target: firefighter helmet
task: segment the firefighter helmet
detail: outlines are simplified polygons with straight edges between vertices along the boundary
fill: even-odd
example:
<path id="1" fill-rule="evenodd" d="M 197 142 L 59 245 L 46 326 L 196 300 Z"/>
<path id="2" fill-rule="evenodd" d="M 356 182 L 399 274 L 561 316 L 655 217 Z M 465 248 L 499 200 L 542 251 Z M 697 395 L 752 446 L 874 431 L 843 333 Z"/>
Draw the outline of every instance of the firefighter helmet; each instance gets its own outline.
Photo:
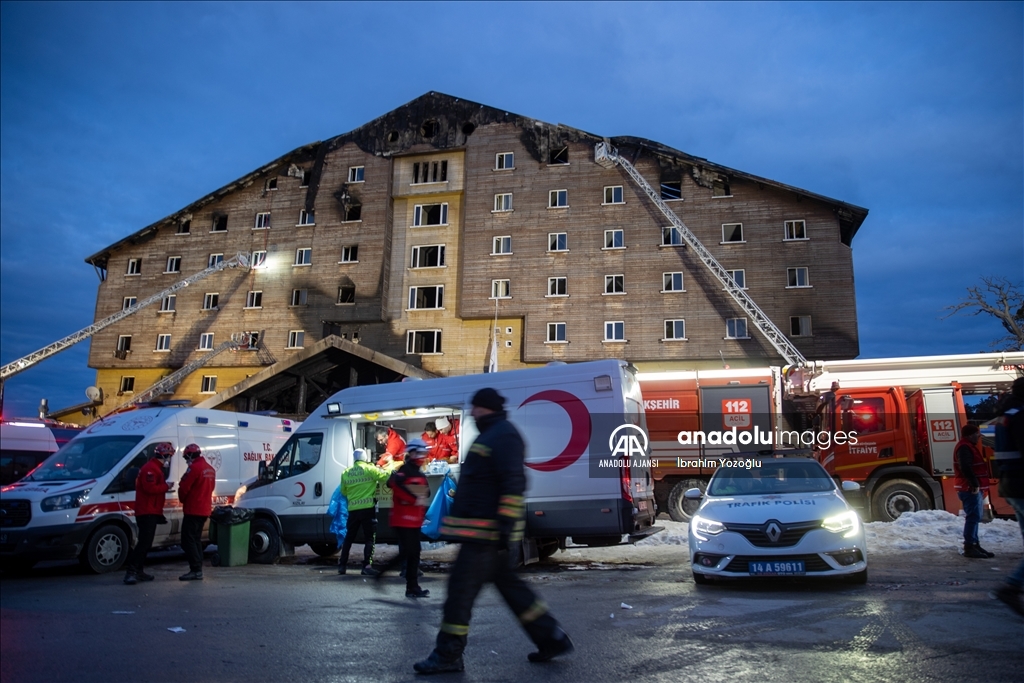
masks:
<path id="1" fill-rule="evenodd" d="M 186 446 L 183 451 L 183 456 L 185 460 L 190 462 L 201 455 L 201 451 L 200 447 L 196 444 L 193 443 Z"/>
<path id="2" fill-rule="evenodd" d="M 165 442 L 160 442 L 154 448 L 154 456 L 162 458 L 168 458 L 173 456 L 175 452 L 175 448 L 171 443 Z"/>

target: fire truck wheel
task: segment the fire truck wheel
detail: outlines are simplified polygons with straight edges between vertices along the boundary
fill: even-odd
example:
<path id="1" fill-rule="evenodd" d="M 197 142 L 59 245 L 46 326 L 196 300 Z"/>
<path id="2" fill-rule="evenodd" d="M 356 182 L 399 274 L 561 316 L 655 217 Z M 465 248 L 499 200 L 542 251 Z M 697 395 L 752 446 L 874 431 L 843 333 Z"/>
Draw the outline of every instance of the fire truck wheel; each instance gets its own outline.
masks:
<path id="1" fill-rule="evenodd" d="M 678 522 L 689 522 L 700 504 L 700 500 L 687 500 L 684 496 L 687 489 L 694 488 L 699 488 L 702 492 L 706 491 L 707 482 L 699 479 L 685 479 L 676 483 L 669 494 L 667 510 L 672 520 Z"/>
<path id="2" fill-rule="evenodd" d="M 930 499 L 924 488 L 912 481 L 903 479 L 891 479 L 877 486 L 871 495 L 872 518 L 876 521 L 892 522 L 905 512 L 914 512 L 933 508 Z"/>
<path id="3" fill-rule="evenodd" d="M 95 573 L 100 574 L 116 571 L 121 568 L 126 559 L 130 549 L 127 536 L 121 528 L 115 525 L 105 525 L 95 532 L 90 538 L 81 557 L 81 563 Z"/>
<path id="4" fill-rule="evenodd" d="M 270 520 L 261 518 L 252 521 L 248 558 L 250 563 L 259 564 L 272 564 L 279 558 L 281 540 L 274 524 Z"/>
<path id="5" fill-rule="evenodd" d="M 336 544 L 330 543 L 310 543 L 310 547 L 317 556 L 325 558 L 335 555 L 340 551 Z"/>

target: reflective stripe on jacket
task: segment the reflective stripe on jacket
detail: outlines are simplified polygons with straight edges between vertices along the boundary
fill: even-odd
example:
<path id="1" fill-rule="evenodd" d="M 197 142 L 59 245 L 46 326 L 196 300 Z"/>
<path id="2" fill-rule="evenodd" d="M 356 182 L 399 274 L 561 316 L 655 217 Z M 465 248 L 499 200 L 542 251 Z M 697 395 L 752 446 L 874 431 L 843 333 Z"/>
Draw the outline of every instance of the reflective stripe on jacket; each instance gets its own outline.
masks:
<path id="1" fill-rule="evenodd" d="M 358 461 L 342 474 L 341 481 L 342 493 L 347 498 L 349 511 L 373 508 L 376 502 L 376 493 L 378 484 L 387 480 L 389 473 L 366 461 Z"/>

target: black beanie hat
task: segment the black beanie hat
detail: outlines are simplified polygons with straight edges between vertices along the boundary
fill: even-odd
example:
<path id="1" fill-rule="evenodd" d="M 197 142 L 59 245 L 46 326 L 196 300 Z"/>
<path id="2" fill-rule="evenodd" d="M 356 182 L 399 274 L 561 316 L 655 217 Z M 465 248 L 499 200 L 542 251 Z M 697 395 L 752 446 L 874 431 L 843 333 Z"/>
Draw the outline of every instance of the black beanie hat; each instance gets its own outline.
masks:
<path id="1" fill-rule="evenodd" d="M 476 392 L 471 401 L 472 405 L 497 412 L 504 410 L 505 399 L 494 388 L 485 388 Z"/>

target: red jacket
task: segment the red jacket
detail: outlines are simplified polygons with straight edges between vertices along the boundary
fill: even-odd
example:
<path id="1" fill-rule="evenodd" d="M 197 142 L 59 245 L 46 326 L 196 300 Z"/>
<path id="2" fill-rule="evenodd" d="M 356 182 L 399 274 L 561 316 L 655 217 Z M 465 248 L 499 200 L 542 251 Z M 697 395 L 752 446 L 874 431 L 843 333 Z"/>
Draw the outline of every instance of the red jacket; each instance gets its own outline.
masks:
<path id="1" fill-rule="evenodd" d="M 422 526 L 427 506 L 418 504 L 415 493 L 420 492 L 425 496 L 430 492 L 427 480 L 418 467 L 411 462 L 407 462 L 388 479 L 387 484 L 393 491 L 393 506 L 390 516 L 390 525 L 394 528 L 418 528 Z"/>
<path id="2" fill-rule="evenodd" d="M 385 452 L 379 459 L 376 465 L 383 467 L 389 462 L 389 458 L 398 461 L 403 461 L 406 447 L 406 443 L 398 433 L 392 429 L 388 428 L 387 438 Z"/>
<path id="3" fill-rule="evenodd" d="M 989 487 L 989 468 L 979 447 L 966 439 L 961 439 L 954 448 L 954 486 L 956 491 L 969 491 L 976 486 L 983 491 Z M 964 472 L 960 462 L 961 449 L 966 447 L 972 454 L 971 471 L 973 477 Z"/>
<path id="4" fill-rule="evenodd" d="M 164 476 L 162 461 L 158 458 L 152 458 L 143 465 L 138 474 L 135 485 L 135 515 L 163 515 L 165 500 L 165 495 L 169 488 Z"/>
<path id="5" fill-rule="evenodd" d="M 212 495 L 215 489 L 216 477 L 216 472 L 203 457 L 199 456 L 193 460 L 179 483 L 178 495 L 183 507 L 184 515 L 191 515 L 209 517 L 212 511 Z"/>

